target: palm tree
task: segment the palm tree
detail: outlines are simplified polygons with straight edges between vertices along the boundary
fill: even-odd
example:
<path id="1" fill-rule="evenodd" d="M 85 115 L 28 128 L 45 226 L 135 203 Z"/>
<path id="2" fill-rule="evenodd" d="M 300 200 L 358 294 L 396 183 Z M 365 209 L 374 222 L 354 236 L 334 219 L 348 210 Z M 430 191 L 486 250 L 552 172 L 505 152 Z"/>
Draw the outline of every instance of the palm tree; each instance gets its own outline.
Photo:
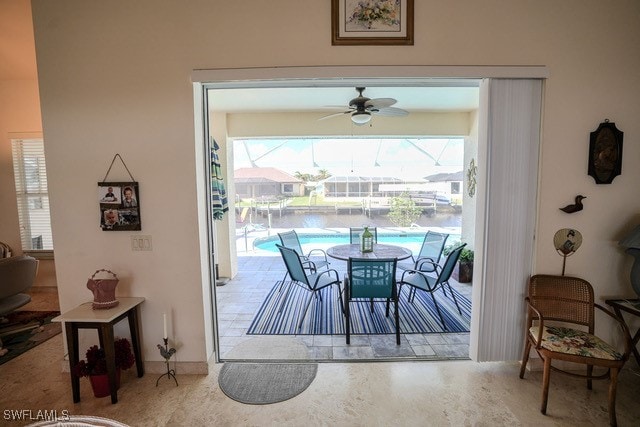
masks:
<path id="1" fill-rule="evenodd" d="M 332 175 L 331 174 L 327 169 L 320 169 L 319 171 L 318 169 L 318 174 L 313 178 L 318 181 L 328 178 Z"/>

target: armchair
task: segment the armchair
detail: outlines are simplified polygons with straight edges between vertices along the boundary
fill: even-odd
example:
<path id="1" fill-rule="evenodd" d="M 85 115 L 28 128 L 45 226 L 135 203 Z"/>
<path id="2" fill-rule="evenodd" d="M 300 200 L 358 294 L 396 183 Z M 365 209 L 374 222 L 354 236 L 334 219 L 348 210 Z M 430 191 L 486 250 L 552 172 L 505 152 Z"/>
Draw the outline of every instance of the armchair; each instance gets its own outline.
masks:
<path id="1" fill-rule="evenodd" d="M 351 313 L 350 302 L 370 303 L 372 314 L 374 310 L 374 299 L 386 299 L 386 306 L 385 315 L 388 316 L 390 301 L 394 301 L 394 308 L 396 332 L 396 344 L 400 345 L 399 313 L 398 308 L 398 295 L 395 278 L 397 258 L 381 259 L 371 259 L 349 258 L 348 265 L 348 272 L 344 279 L 344 290 L 345 294 L 344 305 L 346 340 L 346 344 L 350 344 L 350 321 Z"/>
<path id="2" fill-rule="evenodd" d="M 340 279 L 337 271 L 332 269 L 328 269 L 319 273 L 315 272 L 308 275 L 302 261 L 295 250 L 276 244 L 281 254 L 287 270 L 287 274 L 291 277 L 293 284 L 300 286 L 311 293 L 302 313 L 300 316 L 298 327 L 300 329 L 308 309 L 314 297 L 321 301 L 322 298 L 320 292 L 323 289 L 335 285 L 338 287 L 338 294 L 340 301 L 340 305 L 342 308 L 342 295 L 340 291 Z"/>
<path id="3" fill-rule="evenodd" d="M 628 358 L 630 351 L 629 332 L 624 322 L 607 309 L 594 302 L 594 293 L 591 284 L 585 280 L 568 276 L 534 275 L 529 280 L 528 295 L 525 299 L 527 306 L 527 328 L 522 363 L 519 376 L 523 379 L 531 348 L 534 348 L 544 363 L 541 410 L 542 414 L 546 414 L 551 370 L 587 379 L 587 389 L 592 390 L 592 379 L 610 379 L 608 398 L 608 405 L 610 425 L 617 425 L 615 410 L 616 389 L 618 373 Z M 594 335 L 594 308 L 597 308 L 617 322 L 621 329 L 625 351 L 620 353 L 611 345 Z M 553 360 L 558 360 L 586 365 L 586 374 L 569 372 L 552 365 Z M 602 367 L 606 371 L 598 375 L 594 375 L 594 366 Z"/>
<path id="4" fill-rule="evenodd" d="M 443 327 L 443 330 L 447 330 L 446 324 L 443 316 L 434 294 L 441 287 L 446 297 L 445 285 L 448 286 L 452 297 L 460 314 L 462 314 L 462 312 L 449 282 L 455 266 L 459 259 L 461 253 L 466 244 L 462 244 L 450 252 L 443 266 L 435 262 L 425 260 L 421 261 L 421 265 L 431 264 L 429 269 L 411 270 L 407 270 L 402 273 L 399 283 L 399 294 L 403 285 L 407 285 L 411 287 L 408 298 L 410 303 L 415 297 L 415 292 L 419 289 L 429 293 L 435 306 Z M 431 276 L 426 273 L 435 272 L 437 276 Z"/>
<path id="5" fill-rule="evenodd" d="M 431 272 L 435 271 L 435 265 L 439 264 L 449 234 L 430 231 L 427 231 L 419 252 L 415 258 L 412 254 L 411 259 L 412 263 L 398 263 L 398 268 L 405 270 L 418 270 L 427 272 Z"/>
<path id="6" fill-rule="evenodd" d="M 321 249 L 312 249 L 306 254 L 304 253 L 297 234 L 295 230 L 279 233 L 278 234 L 282 246 L 292 249 L 298 254 L 304 268 L 310 270 L 310 273 L 315 273 L 320 268 L 324 267 L 328 269 L 330 263 L 327 258 L 326 252 Z M 282 280 L 283 284 L 289 274 L 287 271 Z M 315 255 L 317 255 L 313 258 L 310 258 Z"/>

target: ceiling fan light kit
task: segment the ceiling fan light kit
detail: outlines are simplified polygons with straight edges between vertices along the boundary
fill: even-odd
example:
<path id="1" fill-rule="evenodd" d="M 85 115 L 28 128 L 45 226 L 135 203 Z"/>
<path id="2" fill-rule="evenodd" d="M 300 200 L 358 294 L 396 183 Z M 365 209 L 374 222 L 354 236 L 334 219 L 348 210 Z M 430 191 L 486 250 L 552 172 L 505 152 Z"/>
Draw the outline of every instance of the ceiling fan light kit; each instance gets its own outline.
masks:
<path id="1" fill-rule="evenodd" d="M 351 119 L 353 123 L 360 126 L 365 124 L 369 122 L 371 119 L 371 113 L 362 111 L 363 112 L 357 111 L 352 114 Z"/>

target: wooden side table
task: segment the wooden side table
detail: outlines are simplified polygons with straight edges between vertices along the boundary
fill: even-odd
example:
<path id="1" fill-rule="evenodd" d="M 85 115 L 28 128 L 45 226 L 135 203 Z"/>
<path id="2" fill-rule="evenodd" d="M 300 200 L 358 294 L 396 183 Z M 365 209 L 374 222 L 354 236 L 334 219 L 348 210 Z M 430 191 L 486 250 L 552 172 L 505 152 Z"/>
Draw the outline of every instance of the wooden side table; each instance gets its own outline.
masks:
<path id="1" fill-rule="evenodd" d="M 73 372 L 73 368 L 79 361 L 78 329 L 97 329 L 99 337 L 100 346 L 104 348 L 107 366 L 112 403 L 117 403 L 117 395 L 114 338 L 113 326 L 126 317 L 129 325 L 138 378 L 145 374 L 141 355 L 139 318 L 138 307 L 145 299 L 141 297 L 118 297 L 118 306 L 108 309 L 93 310 L 91 302 L 83 304 L 52 319 L 55 322 L 60 322 L 64 324 L 66 333 L 72 390 L 73 402 L 76 403 L 80 401 L 80 379 Z"/>
<path id="2" fill-rule="evenodd" d="M 621 318 L 624 323 L 629 327 L 622 314 L 623 311 L 637 317 L 640 317 L 640 299 L 611 299 L 604 301 L 614 309 L 616 315 Z M 637 362 L 640 366 L 640 354 L 636 346 L 640 339 L 640 327 L 631 338 L 631 348 Z"/>

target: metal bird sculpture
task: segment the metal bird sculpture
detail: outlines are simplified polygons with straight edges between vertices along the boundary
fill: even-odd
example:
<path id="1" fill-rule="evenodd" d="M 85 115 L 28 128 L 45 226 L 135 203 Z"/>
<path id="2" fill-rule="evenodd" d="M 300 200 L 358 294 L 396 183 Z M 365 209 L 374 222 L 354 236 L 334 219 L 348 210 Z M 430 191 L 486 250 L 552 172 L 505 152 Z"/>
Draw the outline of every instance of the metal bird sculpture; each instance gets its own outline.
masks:
<path id="1" fill-rule="evenodd" d="M 175 348 L 173 348 L 167 349 L 159 344 L 157 346 L 163 358 L 164 358 L 168 361 L 171 357 L 176 351 Z"/>
<path id="2" fill-rule="evenodd" d="M 586 198 L 586 196 L 581 195 L 577 195 L 575 198 L 575 203 L 573 204 L 568 205 L 559 209 L 567 213 L 574 213 L 582 210 L 583 208 L 582 200 Z"/>

